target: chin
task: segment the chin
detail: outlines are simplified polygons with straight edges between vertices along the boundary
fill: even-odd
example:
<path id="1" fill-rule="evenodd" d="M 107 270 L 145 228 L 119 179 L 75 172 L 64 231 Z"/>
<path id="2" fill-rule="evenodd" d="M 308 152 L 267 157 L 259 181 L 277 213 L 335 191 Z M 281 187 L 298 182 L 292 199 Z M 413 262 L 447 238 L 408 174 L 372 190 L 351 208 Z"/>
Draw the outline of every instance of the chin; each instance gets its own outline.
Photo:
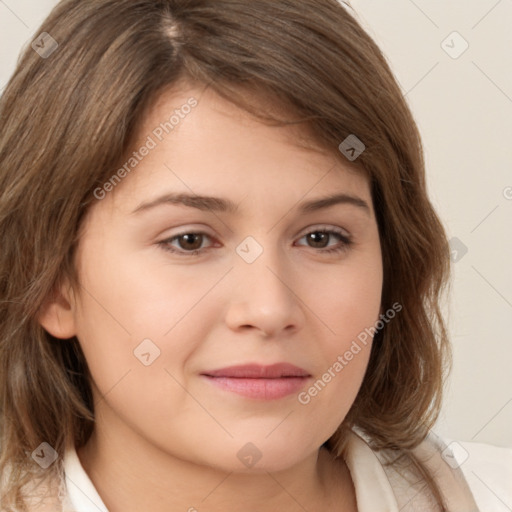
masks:
<path id="1" fill-rule="evenodd" d="M 229 445 L 217 446 L 220 450 L 213 453 L 209 450 L 209 465 L 226 472 L 253 474 L 282 471 L 291 468 L 316 452 L 322 445 L 321 441 L 309 443 L 299 439 L 295 440 L 276 435 L 274 439 L 255 436 L 248 436 L 246 441 L 237 440 L 230 440 Z"/>

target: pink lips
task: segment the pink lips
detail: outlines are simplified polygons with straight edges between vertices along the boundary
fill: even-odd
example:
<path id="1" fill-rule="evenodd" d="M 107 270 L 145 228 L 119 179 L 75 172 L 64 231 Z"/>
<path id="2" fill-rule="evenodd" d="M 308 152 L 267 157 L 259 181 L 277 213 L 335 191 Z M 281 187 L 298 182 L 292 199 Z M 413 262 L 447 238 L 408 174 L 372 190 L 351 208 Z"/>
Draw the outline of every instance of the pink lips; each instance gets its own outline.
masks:
<path id="1" fill-rule="evenodd" d="M 269 400 L 282 398 L 299 391 L 311 375 L 303 369 L 287 363 L 279 363 L 268 366 L 253 364 L 234 366 L 202 373 L 211 383 L 223 389 L 251 398 Z"/>

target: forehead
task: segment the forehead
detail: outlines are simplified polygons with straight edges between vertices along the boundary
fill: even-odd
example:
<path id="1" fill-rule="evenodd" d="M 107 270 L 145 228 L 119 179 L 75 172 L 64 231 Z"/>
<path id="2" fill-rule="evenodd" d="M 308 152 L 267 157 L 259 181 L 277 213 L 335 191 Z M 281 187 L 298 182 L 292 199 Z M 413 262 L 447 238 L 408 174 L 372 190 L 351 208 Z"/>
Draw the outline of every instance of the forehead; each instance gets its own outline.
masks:
<path id="1" fill-rule="evenodd" d="M 122 196 L 123 203 L 133 207 L 142 197 L 148 198 L 166 190 L 192 194 L 231 197 L 236 201 L 245 198 L 264 204 L 266 199 L 297 202 L 301 197 L 337 192 L 356 193 L 370 200 L 368 178 L 364 170 L 344 159 L 336 148 L 323 147 L 314 140 L 306 124 L 271 127 L 210 90 L 196 85 L 165 90 L 156 98 L 139 126 L 136 141 L 126 159 L 145 146 L 151 146 L 151 150 L 140 160 L 120 185 L 116 186 L 112 197 Z M 262 104 L 271 107 L 266 99 Z"/>

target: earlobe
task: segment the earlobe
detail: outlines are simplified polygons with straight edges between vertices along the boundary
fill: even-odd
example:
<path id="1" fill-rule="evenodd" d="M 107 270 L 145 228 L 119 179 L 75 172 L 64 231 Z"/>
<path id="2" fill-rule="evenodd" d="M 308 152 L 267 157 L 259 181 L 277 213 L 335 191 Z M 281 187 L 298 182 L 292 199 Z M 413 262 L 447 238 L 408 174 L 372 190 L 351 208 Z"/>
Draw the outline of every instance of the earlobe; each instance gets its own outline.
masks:
<path id="1" fill-rule="evenodd" d="M 69 339 L 76 335 L 75 308 L 75 303 L 72 289 L 66 281 L 60 288 L 54 291 L 41 307 L 37 319 L 38 322 L 48 333 L 57 338 L 64 339 Z"/>

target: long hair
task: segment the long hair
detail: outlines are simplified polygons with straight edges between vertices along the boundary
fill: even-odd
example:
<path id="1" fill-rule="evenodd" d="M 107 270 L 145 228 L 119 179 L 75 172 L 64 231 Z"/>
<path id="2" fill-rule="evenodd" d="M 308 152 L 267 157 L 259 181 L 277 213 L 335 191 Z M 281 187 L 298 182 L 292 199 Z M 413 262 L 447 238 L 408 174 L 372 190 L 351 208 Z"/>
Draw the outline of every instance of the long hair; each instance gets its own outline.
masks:
<path id="1" fill-rule="evenodd" d="M 366 146 L 353 165 L 369 176 L 381 243 L 384 273 L 382 296 L 382 311 L 399 302 L 403 309 L 375 335 L 367 371 L 353 406 L 326 446 L 338 455 L 343 449 L 346 430 L 355 426 L 365 432 L 377 451 L 388 447 L 411 458 L 441 505 L 443 501 L 435 483 L 410 451 L 423 440 L 439 415 L 444 377 L 452 357 L 439 303 L 449 277 L 449 250 L 445 231 L 429 200 L 426 187 L 423 151 L 418 128 L 384 56 L 347 7 L 335 0 L 63 0 L 53 10 L 37 32 L 50 34 L 36 49 L 27 44 L 0 101 L 0 423 L 0 474 L 5 477 L 0 490 L 4 506 L 23 511 L 22 487 L 37 478 L 46 479 L 62 470 L 61 458 L 44 471 L 29 456 L 44 441 L 60 455 L 72 443 L 77 449 L 86 443 L 95 425 L 89 369 L 77 339 L 61 340 L 54 338 L 37 323 L 37 314 L 65 275 L 78 290 L 74 257 L 84 216 L 96 200 L 94 193 L 122 163 L 140 124 L 157 94 L 187 78 L 199 82 L 266 123 L 303 126 L 311 140 L 347 164 L 347 158 L 337 147 L 352 134 Z M 246 92 L 255 91 L 289 114 L 282 116 Z"/>

